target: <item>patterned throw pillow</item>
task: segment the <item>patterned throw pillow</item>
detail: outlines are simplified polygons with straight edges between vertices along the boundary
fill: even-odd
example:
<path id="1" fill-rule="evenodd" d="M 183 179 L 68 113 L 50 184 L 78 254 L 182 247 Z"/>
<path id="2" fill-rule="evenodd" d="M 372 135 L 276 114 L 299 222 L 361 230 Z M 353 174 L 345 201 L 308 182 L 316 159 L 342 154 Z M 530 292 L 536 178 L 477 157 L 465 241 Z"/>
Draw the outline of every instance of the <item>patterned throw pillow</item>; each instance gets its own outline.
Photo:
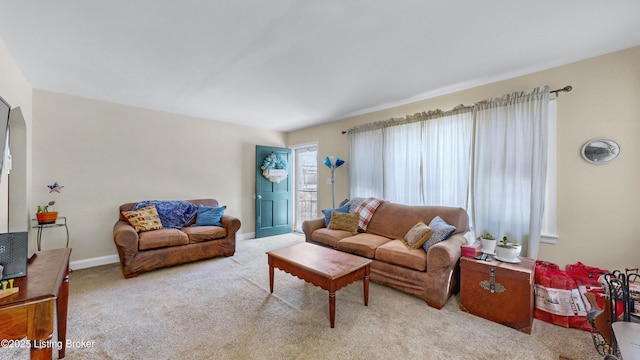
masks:
<path id="1" fill-rule="evenodd" d="M 422 246 L 424 242 L 428 240 L 432 235 L 434 231 L 428 226 L 421 221 L 415 225 L 407 232 L 402 240 L 405 246 L 409 249 L 416 249 Z"/>
<path id="2" fill-rule="evenodd" d="M 142 232 L 146 231 L 163 229 L 163 227 L 157 212 L 155 205 L 151 205 L 137 210 L 127 211 L 123 211 L 122 214 L 129 224 L 133 226 L 137 232 Z"/>
<path id="3" fill-rule="evenodd" d="M 434 233 L 422 246 L 425 251 L 428 251 L 431 246 L 439 242 L 447 239 L 454 233 L 456 229 L 454 226 L 450 225 L 444 221 L 441 217 L 437 216 L 432 219 L 429 226 L 433 229 Z"/>
<path id="4" fill-rule="evenodd" d="M 357 233 L 358 229 L 359 215 L 354 213 L 343 213 L 335 211 L 332 214 L 328 229 L 341 230 L 349 231 L 353 234 Z"/>

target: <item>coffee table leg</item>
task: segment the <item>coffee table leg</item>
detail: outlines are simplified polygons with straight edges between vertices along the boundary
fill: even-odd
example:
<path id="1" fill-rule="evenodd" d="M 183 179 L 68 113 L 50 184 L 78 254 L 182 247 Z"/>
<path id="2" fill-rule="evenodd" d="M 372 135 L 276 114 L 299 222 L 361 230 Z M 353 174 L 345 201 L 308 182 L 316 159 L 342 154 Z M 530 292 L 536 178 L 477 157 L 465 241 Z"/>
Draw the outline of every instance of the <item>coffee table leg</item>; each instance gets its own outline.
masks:
<path id="1" fill-rule="evenodd" d="M 366 265 L 365 270 L 365 276 L 363 280 L 364 294 L 364 306 L 368 306 L 369 285 L 370 266 L 371 265 Z"/>
<path id="2" fill-rule="evenodd" d="M 271 264 L 269 264 L 269 276 L 270 288 L 270 292 L 273 293 L 274 283 L 274 266 Z"/>
<path id="3" fill-rule="evenodd" d="M 334 328 L 335 316 L 335 292 L 330 292 L 329 294 L 330 314 L 330 322 L 331 328 Z"/>

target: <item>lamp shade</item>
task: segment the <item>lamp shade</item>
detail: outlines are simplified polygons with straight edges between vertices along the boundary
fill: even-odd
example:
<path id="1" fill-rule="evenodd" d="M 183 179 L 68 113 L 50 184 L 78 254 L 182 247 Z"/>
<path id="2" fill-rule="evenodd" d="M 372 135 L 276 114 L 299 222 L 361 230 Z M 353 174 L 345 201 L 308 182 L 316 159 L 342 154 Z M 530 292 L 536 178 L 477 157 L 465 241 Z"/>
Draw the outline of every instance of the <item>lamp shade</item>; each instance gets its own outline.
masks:
<path id="1" fill-rule="evenodd" d="M 325 157 L 323 164 L 328 167 L 331 168 L 332 166 L 337 168 L 338 167 L 344 164 L 345 161 L 341 159 L 338 157 L 330 156 L 326 156 L 328 157 Z"/>

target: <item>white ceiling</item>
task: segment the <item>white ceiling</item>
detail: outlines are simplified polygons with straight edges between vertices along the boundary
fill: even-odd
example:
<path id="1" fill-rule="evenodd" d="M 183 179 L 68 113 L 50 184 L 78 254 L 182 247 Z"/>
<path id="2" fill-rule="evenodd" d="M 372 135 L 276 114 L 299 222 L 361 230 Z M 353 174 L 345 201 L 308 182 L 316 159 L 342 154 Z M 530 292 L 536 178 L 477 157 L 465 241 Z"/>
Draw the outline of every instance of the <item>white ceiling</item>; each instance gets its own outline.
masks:
<path id="1" fill-rule="evenodd" d="M 634 46 L 640 45 L 640 0 L 544 0 L 528 1 L 490 0 L 481 1 L 465 0 L 138 0 L 32 0 L 26 1 L 0 0 L 0 36 L 30 84 L 35 88 L 209 119 L 282 131 L 288 131 L 532 72 Z"/>

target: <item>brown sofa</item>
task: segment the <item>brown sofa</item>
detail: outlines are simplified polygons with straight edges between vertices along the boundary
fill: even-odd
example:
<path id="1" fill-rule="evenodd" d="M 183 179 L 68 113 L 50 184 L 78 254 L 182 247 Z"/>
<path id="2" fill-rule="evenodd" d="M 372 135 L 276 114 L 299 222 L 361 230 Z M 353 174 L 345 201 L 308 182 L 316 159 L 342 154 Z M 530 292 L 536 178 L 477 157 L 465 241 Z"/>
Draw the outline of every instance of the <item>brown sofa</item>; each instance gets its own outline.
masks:
<path id="1" fill-rule="evenodd" d="M 468 216 L 465 210 L 461 208 L 436 206 L 411 206 L 384 202 L 376 209 L 365 232 L 361 231 L 355 235 L 348 231 L 327 229 L 323 218 L 304 221 L 302 226 L 307 242 L 319 244 L 372 259 L 370 279 L 425 300 L 428 305 L 440 309 L 457 290 L 459 279 L 459 259 L 461 255 L 461 246 L 467 242 L 463 234 L 469 231 Z M 435 216 L 439 216 L 449 224 L 456 227 L 454 234 L 447 239 L 431 246 L 427 252 L 422 248 L 408 250 L 401 240 L 404 236 L 417 222 L 421 221 L 428 225 Z"/>
<path id="2" fill-rule="evenodd" d="M 235 251 L 235 236 L 241 225 L 239 219 L 225 214 L 221 219 L 222 227 L 214 226 L 189 226 L 196 222 L 196 216 L 183 229 L 174 229 L 168 228 L 157 230 L 146 231 L 139 233 L 122 217 L 122 211 L 132 210 L 136 203 L 127 203 L 119 207 L 119 220 L 115 223 L 113 231 L 114 241 L 117 248 L 123 274 L 127 278 L 134 277 L 141 273 L 161 268 L 218 256 L 232 256 Z M 216 199 L 186 200 L 195 205 L 201 204 L 205 206 L 219 207 Z"/>

